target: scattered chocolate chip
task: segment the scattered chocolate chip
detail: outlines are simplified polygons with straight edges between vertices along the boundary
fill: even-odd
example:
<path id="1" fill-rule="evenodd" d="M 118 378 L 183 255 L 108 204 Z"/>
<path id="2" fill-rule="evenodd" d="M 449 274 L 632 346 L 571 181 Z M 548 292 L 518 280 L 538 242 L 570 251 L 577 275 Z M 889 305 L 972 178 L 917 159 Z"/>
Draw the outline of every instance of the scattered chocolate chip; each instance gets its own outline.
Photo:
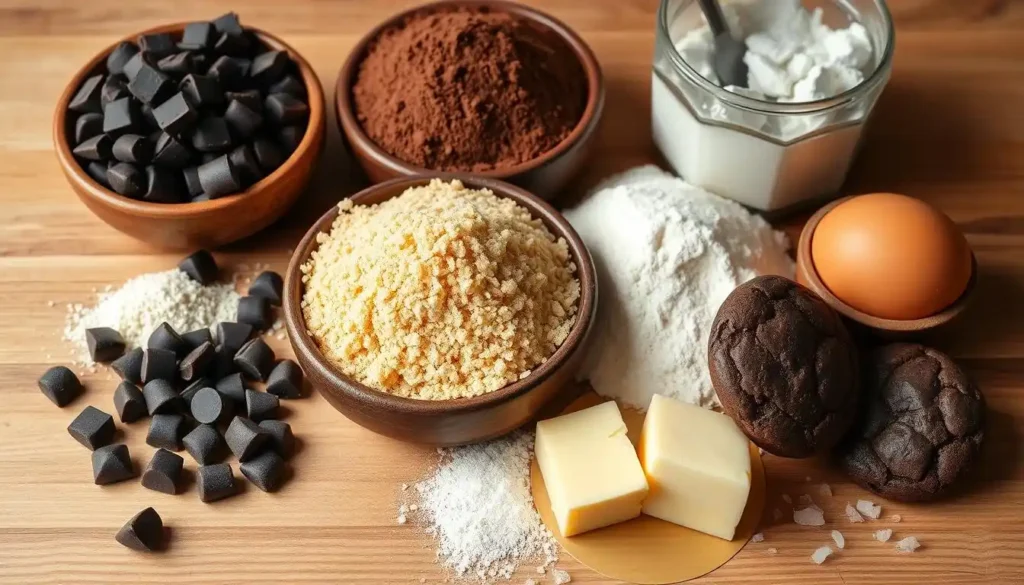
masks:
<path id="1" fill-rule="evenodd" d="M 197 392 L 202 388 L 213 387 L 213 381 L 205 377 L 201 377 L 191 383 L 179 394 L 186 408 L 190 411 L 191 407 L 191 402 Z"/>
<path id="2" fill-rule="evenodd" d="M 171 54 L 177 49 L 176 45 L 170 34 L 164 33 L 154 33 L 152 34 L 140 35 L 137 40 L 139 50 L 156 58 L 161 58 Z"/>
<path id="3" fill-rule="evenodd" d="M 115 409 L 122 423 L 132 423 L 146 416 L 148 412 L 144 396 L 136 385 L 128 381 L 122 381 L 115 390 L 113 397 Z"/>
<path id="4" fill-rule="evenodd" d="M 262 331 L 267 329 L 273 323 L 273 316 L 269 300 L 260 296 L 246 296 L 240 298 L 237 309 L 236 320 L 241 323 L 252 325 L 254 329 Z"/>
<path id="5" fill-rule="evenodd" d="M 193 350 L 183 358 L 179 365 L 179 374 L 181 379 L 186 382 L 190 382 L 206 374 L 213 362 L 215 355 L 215 350 L 212 342 L 205 342 Z"/>
<path id="6" fill-rule="evenodd" d="M 269 434 L 252 421 L 237 415 L 231 422 L 224 435 L 225 441 L 232 452 L 240 461 L 244 461 L 256 455 L 269 439 Z"/>
<path id="7" fill-rule="evenodd" d="M 107 70 L 110 75 L 119 75 L 124 73 L 126 63 L 139 52 L 138 47 L 133 43 L 125 41 L 117 44 L 108 56 L 106 62 Z"/>
<path id="8" fill-rule="evenodd" d="M 223 103 L 224 97 L 224 93 L 219 82 L 214 76 L 194 74 L 189 74 L 182 79 L 179 86 L 180 89 L 192 104 L 198 107 L 211 107 Z"/>
<path id="9" fill-rule="evenodd" d="M 214 379 L 219 380 L 236 372 L 237 370 L 233 360 L 235 351 L 228 347 L 218 344 L 215 349 L 216 353 L 210 375 Z"/>
<path id="10" fill-rule="evenodd" d="M 101 89 L 104 78 L 104 75 L 95 75 L 86 79 L 69 102 L 68 109 L 80 113 L 100 113 L 102 109 L 100 98 Z"/>
<path id="11" fill-rule="evenodd" d="M 191 402 L 191 412 L 196 421 L 202 424 L 217 424 L 227 422 L 232 418 L 234 409 L 232 400 L 223 395 L 213 388 L 202 388 L 195 394 Z"/>
<path id="12" fill-rule="evenodd" d="M 205 327 L 196 330 L 181 334 L 181 338 L 192 348 L 196 348 L 207 342 L 213 344 L 213 337 L 209 328 Z"/>
<path id="13" fill-rule="evenodd" d="M 75 122 L 75 144 L 78 145 L 88 139 L 92 138 L 101 134 L 103 125 L 103 116 L 99 113 L 86 113 L 78 117 Z"/>
<path id="14" fill-rule="evenodd" d="M 179 180 L 180 173 L 151 165 L 146 167 L 146 191 L 143 197 L 144 201 L 159 203 L 178 203 L 183 201 L 183 192 Z"/>
<path id="15" fill-rule="evenodd" d="M 284 480 L 286 463 L 278 453 L 272 450 L 268 450 L 248 460 L 241 462 L 239 466 L 241 473 L 253 484 L 265 492 L 274 492 L 280 488 Z"/>
<path id="16" fill-rule="evenodd" d="M 176 414 L 157 414 L 152 416 L 150 425 L 146 440 L 147 444 L 156 447 L 177 451 L 182 448 L 181 442 L 185 431 L 186 422 L 183 416 Z"/>
<path id="17" fill-rule="evenodd" d="M 131 95 L 127 88 L 127 82 L 119 76 L 108 76 L 104 82 L 100 92 L 100 102 L 103 107 L 112 102 Z"/>
<path id="18" fill-rule="evenodd" d="M 226 445 L 222 437 L 215 427 L 205 424 L 199 424 L 183 438 L 183 446 L 199 465 L 209 465 L 218 461 L 226 455 Z"/>
<path id="19" fill-rule="evenodd" d="M 263 106 L 263 99 L 259 90 L 253 89 L 248 90 L 225 92 L 224 97 L 226 102 L 236 101 L 250 110 L 257 112 L 262 112 Z"/>
<path id="20" fill-rule="evenodd" d="M 249 74 L 258 84 L 266 86 L 281 80 L 291 62 L 287 54 L 283 51 L 271 50 L 256 56 L 253 60 L 251 65 Z"/>
<path id="21" fill-rule="evenodd" d="M 265 173 L 269 174 L 281 166 L 286 159 L 285 155 L 277 144 L 270 140 L 265 138 L 259 138 L 252 143 L 253 151 L 260 166 Z"/>
<path id="22" fill-rule="evenodd" d="M 235 495 L 238 491 L 230 465 L 226 463 L 203 465 L 198 468 L 197 477 L 197 484 L 200 500 L 207 503 L 223 499 Z"/>
<path id="23" fill-rule="evenodd" d="M 183 168 L 189 165 L 192 160 L 192 154 L 189 148 L 172 136 L 166 133 L 162 133 L 157 140 L 155 144 L 155 153 L 153 157 L 152 162 L 161 166 L 169 168 Z"/>
<path id="24" fill-rule="evenodd" d="M 188 51 L 183 51 L 165 57 L 159 60 L 156 67 L 163 72 L 174 75 L 185 75 L 195 71 L 195 67 L 192 53 Z"/>
<path id="25" fill-rule="evenodd" d="M 271 419 L 276 417 L 279 407 L 279 398 L 275 395 L 265 392 L 259 392 L 248 388 L 245 393 L 246 412 L 249 419 L 257 423 L 267 419 Z"/>
<path id="26" fill-rule="evenodd" d="M 210 252 L 201 248 L 178 263 L 178 268 L 193 280 L 205 286 L 212 284 L 217 280 L 219 273 L 219 268 L 214 258 Z"/>
<path id="27" fill-rule="evenodd" d="M 151 552 L 163 549 L 165 547 L 163 521 L 153 508 L 149 507 L 134 516 L 114 535 L 117 542 L 130 549 L 142 552 Z"/>
<path id="28" fill-rule="evenodd" d="M 174 329 L 168 322 L 162 322 L 151 334 L 147 341 L 147 347 L 151 349 L 160 349 L 174 352 L 177 357 L 183 357 L 192 349 Z"/>
<path id="29" fill-rule="evenodd" d="M 92 450 L 110 444 L 116 430 L 112 416 L 92 406 L 87 406 L 72 422 L 67 429 L 70 435 L 82 445 Z"/>
<path id="30" fill-rule="evenodd" d="M 125 134 L 116 139 L 112 146 L 112 154 L 114 158 L 120 161 L 128 163 L 145 164 L 149 162 L 153 155 L 154 145 L 148 138 L 135 134 Z"/>
<path id="31" fill-rule="evenodd" d="M 282 457 L 286 459 L 290 458 L 294 452 L 295 444 L 294 436 L 290 425 L 284 421 L 270 419 L 259 422 L 259 427 L 265 431 L 270 437 L 268 441 L 271 447 Z"/>
<path id="32" fill-rule="evenodd" d="M 106 485 L 130 479 L 136 476 L 127 445 L 121 444 L 115 444 L 96 449 L 92 454 L 92 464 L 95 485 Z"/>
<path id="33" fill-rule="evenodd" d="M 92 360 L 96 362 L 109 362 L 123 355 L 126 347 L 126 343 L 120 333 L 112 328 L 104 327 L 86 329 L 85 333 L 87 345 Z"/>
<path id="34" fill-rule="evenodd" d="M 142 348 L 136 347 L 126 353 L 119 358 L 111 362 L 110 366 L 122 379 L 131 383 L 137 385 L 142 383 L 141 374 L 144 351 Z"/>
<path id="35" fill-rule="evenodd" d="M 137 52 L 128 59 L 124 64 L 123 73 L 126 78 L 129 82 L 136 77 L 144 65 L 151 64 L 151 59 L 142 52 Z"/>
<path id="36" fill-rule="evenodd" d="M 237 57 L 226 55 L 222 55 L 213 62 L 207 71 L 207 75 L 216 77 L 224 89 L 237 89 L 242 87 L 247 79 L 251 64 L 249 60 Z"/>
<path id="37" fill-rule="evenodd" d="M 213 24 L 208 22 L 194 22 L 186 25 L 182 35 L 181 41 L 177 44 L 179 48 L 188 50 L 207 51 L 212 49 L 215 41 L 215 28 Z"/>
<path id="38" fill-rule="evenodd" d="M 306 98 L 307 92 L 305 84 L 295 77 L 291 75 L 287 75 L 279 81 L 271 85 L 268 89 L 268 93 L 281 93 L 288 94 L 300 100 Z"/>
<path id="39" fill-rule="evenodd" d="M 203 195 L 202 187 L 198 175 L 198 167 L 192 166 L 182 170 L 185 186 L 194 202 L 198 196 Z"/>
<path id="40" fill-rule="evenodd" d="M 86 171 L 97 183 L 106 188 L 110 188 L 109 182 L 107 176 L 108 165 L 98 161 L 89 161 L 86 166 Z"/>
<path id="41" fill-rule="evenodd" d="M 231 100 L 226 109 L 224 115 L 224 119 L 235 135 L 244 139 L 253 135 L 261 126 L 263 122 L 263 117 L 259 110 L 255 110 L 251 109 L 237 100 Z"/>
<path id="42" fill-rule="evenodd" d="M 144 174 L 135 166 L 129 163 L 124 162 L 120 162 L 108 167 L 106 175 L 107 182 L 115 192 L 126 197 L 135 199 L 140 198 L 145 194 L 146 178 Z"/>
<path id="43" fill-rule="evenodd" d="M 236 56 L 246 56 L 252 47 L 250 42 L 245 35 L 235 35 L 224 33 L 217 38 L 214 47 L 215 52 L 227 55 Z"/>
<path id="44" fill-rule="evenodd" d="M 96 161 L 101 161 L 109 159 L 111 155 L 112 141 L 111 137 L 106 134 L 100 134 L 85 140 L 75 147 L 72 152 L 78 158 Z"/>
<path id="45" fill-rule="evenodd" d="M 81 394 L 83 388 L 81 382 L 71 370 L 64 366 L 55 366 L 48 369 L 38 380 L 38 386 L 44 395 L 59 407 L 64 407 Z"/>
<path id="46" fill-rule="evenodd" d="M 288 126 L 304 122 L 308 118 L 309 110 L 307 104 L 286 93 L 274 93 L 268 95 L 264 101 L 264 107 L 270 118 L 279 125 L 284 126 Z"/>
<path id="47" fill-rule="evenodd" d="M 128 83 L 128 91 L 142 103 L 153 105 L 158 104 L 168 97 L 173 90 L 173 84 L 168 76 L 152 65 L 145 63 Z"/>
<path id="48" fill-rule="evenodd" d="M 179 135 L 192 129 L 198 120 L 199 116 L 198 111 L 185 96 L 184 92 L 180 91 L 153 109 L 153 115 L 159 127 L 168 134 Z"/>
<path id="49" fill-rule="evenodd" d="M 275 357 L 273 351 L 261 338 L 257 337 L 248 342 L 236 354 L 234 360 L 235 366 L 249 379 L 264 381 L 273 368 Z"/>
<path id="50" fill-rule="evenodd" d="M 181 406 L 181 399 L 171 383 L 165 379 L 155 379 L 146 383 L 143 387 L 142 391 L 146 404 L 148 412 L 151 416 L 157 414 L 171 414 L 179 411 Z M 163 351 L 161 350 L 147 350 L 150 351 Z"/>
<path id="51" fill-rule="evenodd" d="M 175 379 L 177 372 L 177 361 L 174 352 L 167 350 L 155 348 L 151 348 L 144 351 L 141 369 L 141 375 L 142 383 L 145 384 L 158 380 L 162 380 L 169 383 Z"/>
<path id="52" fill-rule="evenodd" d="M 228 125 L 224 118 L 215 116 L 208 116 L 201 120 L 192 136 L 192 145 L 195 150 L 205 153 L 220 153 L 230 148 L 232 144 L 232 140 Z"/>
<path id="53" fill-rule="evenodd" d="M 107 104 L 103 109 L 104 120 L 103 131 L 112 139 L 126 133 L 137 133 L 141 128 L 141 115 L 137 103 L 130 97 L 123 97 Z"/>
<path id="54" fill-rule="evenodd" d="M 269 393 L 285 399 L 301 397 L 302 393 L 303 373 L 299 366 L 292 360 L 286 359 L 278 363 L 271 372 L 267 379 L 266 390 Z"/>
<path id="55" fill-rule="evenodd" d="M 250 186 L 256 183 L 262 178 L 263 174 L 249 145 L 241 145 L 235 149 L 228 155 L 231 163 L 234 168 L 239 179 L 244 187 Z"/>
<path id="56" fill-rule="evenodd" d="M 215 338 L 217 343 L 224 346 L 232 356 L 244 345 L 251 339 L 254 333 L 253 327 L 247 324 L 234 322 L 219 322 L 215 327 Z"/>
<path id="57" fill-rule="evenodd" d="M 223 155 L 198 167 L 198 177 L 204 193 L 208 194 L 212 199 L 236 193 L 241 190 L 241 182 L 233 165 L 227 155 Z"/>
<path id="58" fill-rule="evenodd" d="M 257 276 L 252 282 L 248 290 L 248 295 L 265 298 L 272 306 L 281 306 L 282 302 L 283 284 L 283 280 L 279 273 L 271 271 L 264 271 Z"/>
<path id="59" fill-rule="evenodd" d="M 240 405 L 244 405 L 246 389 L 241 373 L 234 373 L 224 377 L 217 382 L 215 388 L 222 395 Z"/>
<path id="60" fill-rule="evenodd" d="M 143 472 L 141 482 L 144 487 L 156 491 L 172 495 L 178 494 L 180 487 L 184 459 L 180 456 L 165 449 L 161 448 L 156 451 Z"/>

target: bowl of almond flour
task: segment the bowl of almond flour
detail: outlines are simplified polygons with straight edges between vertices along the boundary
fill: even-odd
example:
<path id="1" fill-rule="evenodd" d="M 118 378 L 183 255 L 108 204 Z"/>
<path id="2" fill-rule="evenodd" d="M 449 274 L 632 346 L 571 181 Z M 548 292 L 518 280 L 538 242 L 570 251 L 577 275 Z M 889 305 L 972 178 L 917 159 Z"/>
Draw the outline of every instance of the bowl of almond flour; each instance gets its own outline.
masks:
<path id="1" fill-rule="evenodd" d="M 296 249 L 289 266 L 284 303 L 285 319 L 295 353 L 312 384 L 345 416 L 375 432 L 408 441 L 438 445 L 467 444 L 504 435 L 531 420 L 539 410 L 569 386 L 578 372 L 597 307 L 597 281 L 592 260 L 581 239 L 560 213 L 534 195 L 501 181 L 444 173 L 437 178 L 403 178 L 375 185 L 338 204 L 313 225 Z"/>

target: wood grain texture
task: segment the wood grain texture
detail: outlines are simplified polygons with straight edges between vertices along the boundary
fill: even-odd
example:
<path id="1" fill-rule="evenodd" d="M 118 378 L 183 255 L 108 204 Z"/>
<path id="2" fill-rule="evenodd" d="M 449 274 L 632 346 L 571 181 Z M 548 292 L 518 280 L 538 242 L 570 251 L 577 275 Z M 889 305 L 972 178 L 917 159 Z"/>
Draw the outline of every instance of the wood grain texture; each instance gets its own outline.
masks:
<path id="1" fill-rule="evenodd" d="M 178 20 L 208 18 L 231 9 L 250 23 L 276 33 L 305 55 L 327 89 L 357 38 L 385 15 L 413 3 L 311 0 L 178 0 L 174 2 L 6 0 L 0 6 L 0 190 L 3 194 L 0 255 L 0 584 L 113 583 L 330 583 L 383 584 L 442 583 L 446 577 L 434 562 L 434 546 L 419 527 L 394 523 L 402 484 L 420 479 L 434 461 L 434 451 L 381 438 L 341 418 L 319 395 L 288 404 L 290 421 L 302 443 L 294 481 L 272 496 L 251 488 L 239 497 L 212 505 L 200 504 L 194 488 L 177 497 L 151 492 L 132 482 L 103 488 L 92 485 L 88 452 L 66 435 L 65 427 L 85 404 L 109 410 L 114 381 L 108 373 L 85 374 L 88 393 L 66 409 L 57 409 L 41 396 L 34 382 L 45 367 L 68 357 L 61 337 L 66 302 L 91 302 L 94 290 L 139 273 L 172 267 L 178 256 L 159 253 L 108 228 L 77 201 L 59 170 L 49 135 L 53 107 L 65 83 L 91 54 L 130 31 Z M 981 266 L 976 301 L 957 325 L 928 341 L 952 354 L 974 375 L 990 404 L 991 422 L 983 463 L 963 495 L 934 505 L 885 505 L 883 515 L 901 514 L 903 521 L 850 525 L 841 516 L 845 503 L 866 495 L 823 462 L 766 459 L 770 508 L 790 514 L 780 495 L 812 493 L 816 482 L 828 482 L 836 496 L 820 501 L 830 523 L 822 530 L 787 523 L 767 526 L 765 542 L 751 545 L 701 583 L 821 584 L 1024 583 L 1024 301 L 1024 59 L 1024 2 L 1013 0 L 890 0 L 899 35 L 892 81 L 882 98 L 864 151 L 844 191 L 896 190 L 928 199 L 953 217 L 966 233 Z M 642 162 L 658 162 L 648 131 L 650 70 L 655 0 L 529 1 L 571 24 L 596 51 L 609 85 L 597 154 L 567 198 L 576 197 L 601 176 Z M 329 206 L 362 186 L 342 148 L 333 120 L 329 120 L 326 148 L 309 191 L 275 228 L 222 250 L 218 257 L 227 268 L 263 262 L 282 272 L 299 235 Z M 114 543 L 113 534 L 126 519 L 146 505 L 155 505 L 174 532 L 170 552 L 159 556 L 134 554 Z M 925 546 L 910 556 L 871 540 L 870 531 L 892 526 L 896 538 L 915 534 Z M 831 527 L 844 531 L 848 548 L 818 568 L 809 561 L 812 550 L 828 541 Z M 143 444 L 145 422 L 129 426 L 126 440 L 140 465 L 153 451 Z M 563 557 L 575 584 L 614 583 Z M 795 237 L 801 220 L 781 224 Z M 275 349 L 286 355 L 286 342 L 273 340 Z M 526 570 L 513 584 L 538 575 Z"/>

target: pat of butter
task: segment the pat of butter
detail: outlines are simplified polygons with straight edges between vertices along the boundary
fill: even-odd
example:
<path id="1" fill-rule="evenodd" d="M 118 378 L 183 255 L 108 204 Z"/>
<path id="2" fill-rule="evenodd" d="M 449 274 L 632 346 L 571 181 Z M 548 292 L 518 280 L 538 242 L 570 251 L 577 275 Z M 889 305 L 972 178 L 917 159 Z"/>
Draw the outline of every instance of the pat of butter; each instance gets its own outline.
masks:
<path id="1" fill-rule="evenodd" d="M 611 401 L 573 413 L 539 422 L 536 431 L 535 452 L 559 529 L 564 536 L 571 536 L 631 519 L 640 516 L 642 502 L 648 491 L 648 485 L 634 447 L 626 435 L 626 428 L 616 403 Z"/>
<path id="2" fill-rule="evenodd" d="M 751 469 L 748 439 L 729 416 L 659 395 L 654 395 L 645 419 L 639 450 L 641 462 L 647 476 L 651 491 L 642 508 L 645 514 L 727 540 L 732 540 L 748 499 L 751 482 Z"/>

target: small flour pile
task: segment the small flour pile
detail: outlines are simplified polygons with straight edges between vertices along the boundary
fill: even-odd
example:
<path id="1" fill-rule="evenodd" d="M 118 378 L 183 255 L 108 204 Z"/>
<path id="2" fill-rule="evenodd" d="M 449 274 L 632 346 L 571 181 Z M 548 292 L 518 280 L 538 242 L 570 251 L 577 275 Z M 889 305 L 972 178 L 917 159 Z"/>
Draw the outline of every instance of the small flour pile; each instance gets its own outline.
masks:
<path id="1" fill-rule="evenodd" d="M 600 299 L 591 348 L 581 376 L 588 377 L 597 393 L 616 398 L 635 408 L 646 409 L 654 393 L 707 407 L 718 404 L 707 370 L 707 345 L 711 324 L 721 303 L 736 286 L 762 273 L 793 277 L 793 263 L 787 255 L 787 238 L 736 203 L 701 190 L 651 165 L 636 168 L 606 180 L 577 207 L 564 214 L 588 246 L 597 267 Z"/>
<path id="2" fill-rule="evenodd" d="M 420 503 L 402 509 L 417 510 L 424 514 L 428 525 L 427 531 L 438 541 L 438 558 L 459 577 L 475 577 L 479 579 L 510 578 L 519 566 L 529 560 L 545 567 L 557 560 L 557 544 L 534 508 L 530 480 L 530 465 L 534 444 L 534 435 L 530 432 L 519 432 L 504 438 L 481 444 L 442 450 L 442 462 L 430 477 L 416 485 Z"/>
<path id="3" fill-rule="evenodd" d="M 235 321 L 239 297 L 233 285 L 216 285 L 204 286 L 192 280 L 181 270 L 173 269 L 168 271 L 143 274 L 129 280 L 118 290 L 100 293 L 96 306 L 70 305 L 63 338 L 74 345 L 76 357 L 86 363 L 91 362 L 85 336 L 86 329 L 97 327 L 109 327 L 119 331 L 129 346 L 144 346 L 150 333 L 163 322 L 169 323 L 176 331 L 184 333 L 212 325 L 221 321 Z"/>

